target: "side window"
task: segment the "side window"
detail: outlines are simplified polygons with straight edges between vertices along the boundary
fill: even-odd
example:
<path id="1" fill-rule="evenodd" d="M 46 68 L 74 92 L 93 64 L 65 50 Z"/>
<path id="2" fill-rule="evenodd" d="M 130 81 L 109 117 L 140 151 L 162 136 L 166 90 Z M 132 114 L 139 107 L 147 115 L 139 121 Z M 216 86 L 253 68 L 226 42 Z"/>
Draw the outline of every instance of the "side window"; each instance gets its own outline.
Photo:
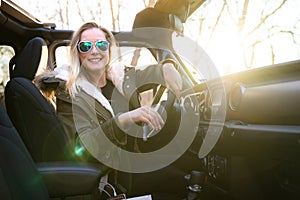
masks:
<path id="1" fill-rule="evenodd" d="M 112 53 L 112 62 L 121 62 L 125 64 L 126 65 L 131 65 L 138 68 L 139 69 L 143 69 L 148 65 L 157 63 L 156 59 L 153 56 L 148 49 L 141 47 L 142 48 L 136 47 L 118 47 L 120 48 L 115 48 L 113 52 Z"/>
<path id="2" fill-rule="evenodd" d="M 57 48 L 56 48 L 55 52 L 56 66 L 60 66 L 66 64 L 70 64 L 70 47 L 68 46 L 61 46 Z"/>
<path id="3" fill-rule="evenodd" d="M 4 91 L 7 81 L 8 83 L 9 77 L 9 62 L 11 58 L 15 55 L 14 50 L 12 47 L 3 45 L 0 45 L 0 102 L 3 106 L 5 105 L 4 96 Z"/>

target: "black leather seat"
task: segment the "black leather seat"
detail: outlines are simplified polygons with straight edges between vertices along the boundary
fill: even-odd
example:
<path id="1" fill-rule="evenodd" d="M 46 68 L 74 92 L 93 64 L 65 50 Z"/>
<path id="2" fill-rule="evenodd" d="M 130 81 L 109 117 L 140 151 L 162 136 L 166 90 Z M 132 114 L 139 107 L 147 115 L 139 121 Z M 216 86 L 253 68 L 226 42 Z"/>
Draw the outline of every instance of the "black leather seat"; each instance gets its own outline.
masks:
<path id="1" fill-rule="evenodd" d="M 10 120 L 7 114 L 0 104 L 0 199 L 10 200 L 37 199 L 41 200 L 50 198 L 57 199 L 63 199 L 67 198 L 78 199 L 99 199 L 100 195 L 98 189 L 100 175 L 98 167 L 88 163 L 66 162 L 38 163 L 39 169 L 26 148 L 23 142 Z"/>
<path id="2" fill-rule="evenodd" d="M 5 100 L 6 108 L 10 118 L 20 135 L 33 158 L 36 162 L 45 161 L 63 161 L 75 159 L 73 154 L 67 146 L 68 142 L 63 128 L 57 118 L 53 108 L 46 99 L 32 82 L 38 70 L 46 66 L 48 53 L 46 43 L 41 37 L 35 37 L 28 42 L 19 55 L 12 59 L 10 63 L 10 79 L 5 89 Z"/>
<path id="3" fill-rule="evenodd" d="M 47 199 L 49 198 L 47 189 L 38 172 L 33 161 L 28 152 L 21 139 L 16 131 L 7 115 L 2 106 L 0 108 L 0 170 L 0 195 L 1 199 Z"/>

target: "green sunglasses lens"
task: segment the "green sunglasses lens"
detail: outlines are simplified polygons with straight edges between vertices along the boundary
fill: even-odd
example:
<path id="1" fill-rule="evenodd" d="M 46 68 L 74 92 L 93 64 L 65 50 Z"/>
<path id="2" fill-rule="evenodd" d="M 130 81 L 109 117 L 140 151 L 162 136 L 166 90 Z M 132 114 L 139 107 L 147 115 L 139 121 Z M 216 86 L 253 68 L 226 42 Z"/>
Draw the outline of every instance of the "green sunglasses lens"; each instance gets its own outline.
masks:
<path id="1" fill-rule="evenodd" d="M 89 51 L 92 47 L 92 43 L 87 41 L 83 41 L 85 42 L 80 42 L 78 45 L 78 47 L 79 51 L 84 53 Z"/>
<path id="2" fill-rule="evenodd" d="M 95 47 L 96 46 L 98 50 L 103 51 L 107 51 L 109 46 L 109 43 L 106 41 L 98 41 L 95 43 Z"/>

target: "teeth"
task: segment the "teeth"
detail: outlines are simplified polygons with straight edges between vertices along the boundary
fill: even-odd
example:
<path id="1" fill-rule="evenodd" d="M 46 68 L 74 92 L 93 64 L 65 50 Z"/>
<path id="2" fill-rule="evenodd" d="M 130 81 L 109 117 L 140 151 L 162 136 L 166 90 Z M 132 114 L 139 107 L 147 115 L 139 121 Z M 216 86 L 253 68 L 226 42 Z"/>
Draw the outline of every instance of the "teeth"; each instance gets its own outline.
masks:
<path id="1" fill-rule="evenodd" d="M 102 58 L 91 58 L 93 59 L 89 59 L 89 61 L 94 62 L 98 62 L 102 60 Z"/>

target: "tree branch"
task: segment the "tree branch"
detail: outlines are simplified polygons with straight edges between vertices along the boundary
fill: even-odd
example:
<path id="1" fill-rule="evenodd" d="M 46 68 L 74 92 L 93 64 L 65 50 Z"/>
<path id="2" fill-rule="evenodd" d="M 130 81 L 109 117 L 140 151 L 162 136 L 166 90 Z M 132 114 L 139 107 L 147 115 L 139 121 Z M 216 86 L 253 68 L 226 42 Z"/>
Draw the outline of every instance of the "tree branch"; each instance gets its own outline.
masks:
<path id="1" fill-rule="evenodd" d="M 221 10 L 219 14 L 213 27 L 210 35 L 209 40 L 210 41 L 214 33 L 216 28 L 219 23 L 221 17 L 223 13 L 225 8 L 225 3 L 226 5 L 225 1 L 223 1 L 223 5 Z"/>
<path id="2" fill-rule="evenodd" d="M 275 14 L 287 1 L 288 0 L 283 0 L 279 6 L 270 13 L 266 15 L 266 16 L 261 19 L 260 23 L 257 24 L 252 30 L 248 32 L 245 38 L 249 37 L 250 35 L 258 29 L 259 29 L 260 26 L 265 23 L 266 20 L 270 18 L 269 17 Z"/>

